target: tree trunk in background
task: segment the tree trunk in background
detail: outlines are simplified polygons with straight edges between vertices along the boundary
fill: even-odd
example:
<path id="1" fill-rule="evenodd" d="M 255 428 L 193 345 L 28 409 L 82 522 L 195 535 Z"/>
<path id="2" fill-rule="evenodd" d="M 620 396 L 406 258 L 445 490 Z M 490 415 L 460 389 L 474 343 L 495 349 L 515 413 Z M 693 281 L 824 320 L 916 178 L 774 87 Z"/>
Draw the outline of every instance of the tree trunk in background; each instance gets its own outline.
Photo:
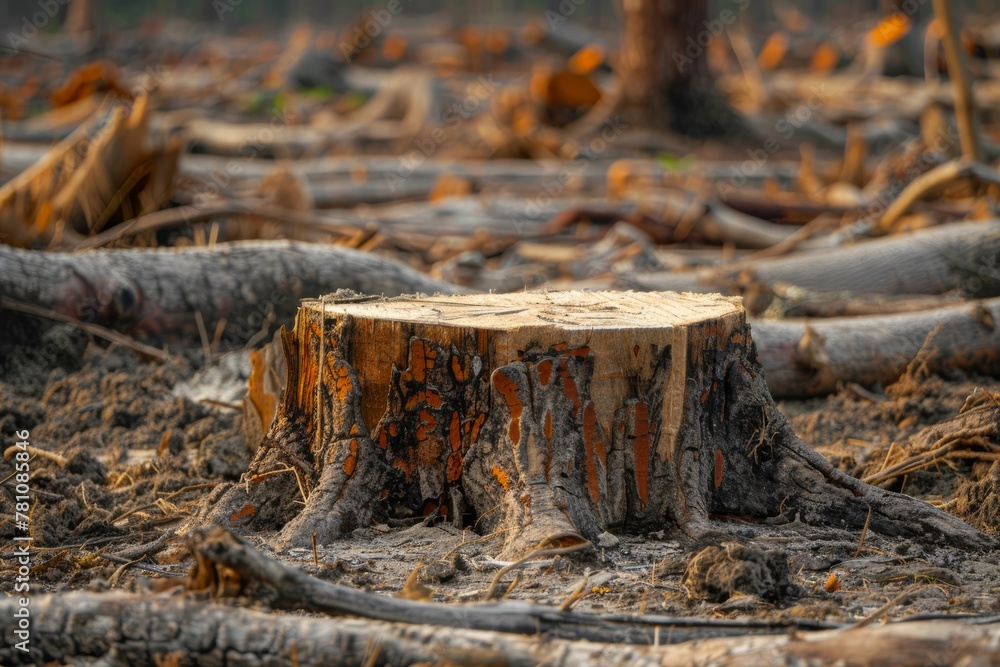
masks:
<path id="1" fill-rule="evenodd" d="M 715 86 L 713 73 L 709 70 L 706 47 L 710 37 L 724 38 L 724 31 L 736 19 L 736 10 L 729 8 L 710 20 L 708 13 L 708 0 L 624 0 L 622 38 L 619 68 L 625 106 L 634 110 L 640 124 L 650 128 L 671 130 L 696 138 L 739 136 L 746 133 L 740 118 L 729 106 Z"/>
<path id="2" fill-rule="evenodd" d="M 98 9 L 96 0 L 71 0 L 69 4 L 66 21 L 65 29 L 69 34 L 82 37 L 94 34 L 96 28 L 97 10 Z"/>

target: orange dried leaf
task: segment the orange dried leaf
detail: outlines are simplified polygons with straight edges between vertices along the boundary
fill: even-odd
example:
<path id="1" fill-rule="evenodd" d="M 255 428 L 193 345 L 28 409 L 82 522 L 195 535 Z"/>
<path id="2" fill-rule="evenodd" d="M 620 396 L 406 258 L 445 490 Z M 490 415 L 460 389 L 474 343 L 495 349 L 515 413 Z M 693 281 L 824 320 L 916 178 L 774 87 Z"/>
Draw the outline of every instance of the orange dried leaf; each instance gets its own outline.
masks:
<path id="1" fill-rule="evenodd" d="M 588 76 L 575 73 L 568 70 L 561 70 L 549 77 L 547 89 L 547 101 L 550 107 L 590 107 L 597 103 L 601 97 L 600 91 Z"/>
<path id="2" fill-rule="evenodd" d="M 407 43 L 406 38 L 400 33 L 395 31 L 389 33 L 386 37 L 382 45 L 382 54 L 387 60 L 394 61 L 400 61 L 406 56 L 407 50 Z"/>
<path id="3" fill-rule="evenodd" d="M 456 175 L 444 173 L 439 176 L 431 190 L 428 196 L 428 201 L 438 201 L 449 198 L 466 196 L 470 194 L 472 190 L 472 185 L 469 180 Z"/>
<path id="4" fill-rule="evenodd" d="M 787 35 L 782 32 L 775 32 L 768 37 L 758 56 L 758 65 L 761 70 L 769 71 L 778 67 L 782 61 L 788 49 L 789 41 Z"/>
<path id="5" fill-rule="evenodd" d="M 582 75 L 586 75 L 595 69 L 603 63 L 605 58 L 604 50 L 598 45 L 587 45 L 576 52 L 570 59 L 568 64 L 569 70 L 575 74 Z"/>
<path id="6" fill-rule="evenodd" d="M 824 42 L 815 50 L 811 59 L 810 67 L 813 71 L 824 72 L 832 71 L 838 63 L 840 58 L 839 52 L 836 47 L 828 42 Z"/>
<path id="7" fill-rule="evenodd" d="M 870 42 L 876 46 L 883 47 L 890 45 L 897 41 L 907 34 L 911 27 L 911 23 L 908 17 L 904 14 L 898 12 L 894 12 L 879 21 L 877 25 L 868 33 L 868 38 Z"/>

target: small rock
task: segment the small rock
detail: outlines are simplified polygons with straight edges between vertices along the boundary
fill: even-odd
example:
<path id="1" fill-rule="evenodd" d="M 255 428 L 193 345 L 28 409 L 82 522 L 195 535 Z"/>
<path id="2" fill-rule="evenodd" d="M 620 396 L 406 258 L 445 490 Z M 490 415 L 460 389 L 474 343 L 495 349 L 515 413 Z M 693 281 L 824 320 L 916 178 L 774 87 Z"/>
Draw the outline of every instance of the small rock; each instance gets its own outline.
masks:
<path id="1" fill-rule="evenodd" d="M 620 543 L 619 538 L 610 532 L 603 532 L 596 538 L 596 546 L 600 548 L 616 548 Z"/>

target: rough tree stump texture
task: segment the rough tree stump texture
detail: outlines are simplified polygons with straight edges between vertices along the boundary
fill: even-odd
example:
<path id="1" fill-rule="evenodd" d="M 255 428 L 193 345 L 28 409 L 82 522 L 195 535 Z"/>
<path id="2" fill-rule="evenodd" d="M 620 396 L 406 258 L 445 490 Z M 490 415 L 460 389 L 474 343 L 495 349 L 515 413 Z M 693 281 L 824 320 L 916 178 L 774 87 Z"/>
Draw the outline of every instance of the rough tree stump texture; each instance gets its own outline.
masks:
<path id="1" fill-rule="evenodd" d="M 299 545 L 327 542 L 375 519 L 465 512 L 481 532 L 503 531 L 505 557 L 520 556 L 540 546 L 573 547 L 608 531 L 677 529 L 696 537 L 733 520 L 778 523 L 794 520 L 844 527 L 869 527 L 888 534 L 945 539 L 972 547 L 989 546 L 991 540 L 949 515 L 913 499 L 868 486 L 836 470 L 791 431 L 767 391 L 740 300 L 713 295 L 605 292 L 537 292 L 499 295 L 464 295 L 378 299 L 339 294 L 302 303 L 293 332 L 281 335 L 289 373 L 276 419 L 252 462 L 245 482 L 216 495 L 212 519 L 225 525 L 262 529 L 282 527 L 278 541 Z"/>

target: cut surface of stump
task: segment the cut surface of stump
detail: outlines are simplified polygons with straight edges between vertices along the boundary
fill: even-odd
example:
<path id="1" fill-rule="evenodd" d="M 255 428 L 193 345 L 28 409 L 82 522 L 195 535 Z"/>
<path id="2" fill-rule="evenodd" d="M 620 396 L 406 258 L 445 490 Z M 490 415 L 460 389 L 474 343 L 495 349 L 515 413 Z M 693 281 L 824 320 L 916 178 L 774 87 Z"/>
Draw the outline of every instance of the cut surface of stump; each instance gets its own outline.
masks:
<path id="1" fill-rule="evenodd" d="M 836 469 L 793 434 L 767 391 L 740 300 L 716 295 L 613 292 L 529 292 L 517 294 L 374 298 L 342 293 L 303 302 L 293 331 L 281 334 L 287 365 L 286 384 L 277 416 L 255 456 L 244 482 L 213 496 L 212 521 L 254 529 L 282 528 L 278 541 L 302 546 L 327 542 L 375 520 L 425 516 L 434 511 L 504 537 L 504 556 L 512 558 L 539 548 L 577 548 L 606 531 L 678 529 L 694 537 L 737 521 L 779 523 L 796 520 L 839 527 L 869 527 L 887 534 L 944 539 L 970 547 L 988 547 L 992 540 L 951 516 L 917 500 L 863 484 Z"/>

